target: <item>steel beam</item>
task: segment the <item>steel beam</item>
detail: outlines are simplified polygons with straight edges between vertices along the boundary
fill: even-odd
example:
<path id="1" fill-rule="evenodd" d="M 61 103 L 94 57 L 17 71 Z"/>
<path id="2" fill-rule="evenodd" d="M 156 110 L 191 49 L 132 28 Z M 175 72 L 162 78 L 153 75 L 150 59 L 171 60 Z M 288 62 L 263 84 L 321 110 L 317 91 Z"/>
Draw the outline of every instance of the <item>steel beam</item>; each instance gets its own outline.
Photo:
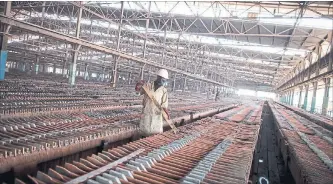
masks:
<path id="1" fill-rule="evenodd" d="M 203 78 L 194 75 L 179 69 L 163 65 L 159 63 L 155 63 L 142 58 L 133 56 L 120 51 L 115 50 L 111 48 L 92 43 L 88 41 L 61 33 L 48 29 L 29 23 L 11 18 L 7 16 L 1 15 L 0 16 L 0 21 L 3 23 L 36 33 L 60 40 L 70 43 L 74 44 L 78 44 L 85 47 L 102 52 L 120 57 L 126 59 L 134 61 L 152 66 L 159 68 L 163 68 L 168 70 L 172 72 L 180 73 L 181 74 L 186 75 L 191 78 L 215 84 L 222 86 L 229 86 L 218 82 Z"/>

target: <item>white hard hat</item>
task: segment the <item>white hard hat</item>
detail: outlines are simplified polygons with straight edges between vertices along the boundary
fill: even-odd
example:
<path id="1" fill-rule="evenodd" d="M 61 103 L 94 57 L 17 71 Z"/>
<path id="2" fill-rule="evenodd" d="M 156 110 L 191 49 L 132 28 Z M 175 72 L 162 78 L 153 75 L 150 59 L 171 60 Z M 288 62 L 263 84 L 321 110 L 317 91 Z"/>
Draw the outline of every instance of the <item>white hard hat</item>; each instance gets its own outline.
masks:
<path id="1" fill-rule="evenodd" d="M 160 69 L 157 74 L 157 75 L 166 79 L 170 79 L 168 77 L 168 71 L 164 69 Z"/>

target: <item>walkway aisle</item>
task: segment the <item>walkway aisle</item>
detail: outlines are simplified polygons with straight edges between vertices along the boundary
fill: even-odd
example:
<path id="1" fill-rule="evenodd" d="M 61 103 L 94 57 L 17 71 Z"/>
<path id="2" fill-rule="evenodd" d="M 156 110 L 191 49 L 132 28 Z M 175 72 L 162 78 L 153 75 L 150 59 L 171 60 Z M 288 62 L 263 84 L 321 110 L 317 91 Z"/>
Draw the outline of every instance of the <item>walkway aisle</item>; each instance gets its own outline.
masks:
<path id="1" fill-rule="evenodd" d="M 280 155 L 280 152 L 277 145 L 275 132 L 274 131 L 274 124 L 273 117 L 269 110 L 267 106 L 264 106 L 262 115 L 263 121 L 261 127 L 255 152 L 254 153 L 254 158 L 252 168 L 252 180 L 253 184 L 259 183 L 258 180 L 262 177 L 267 178 L 270 184 L 290 184 L 295 183 L 291 179 L 290 173 L 286 171 L 283 161 Z M 262 184 L 266 184 L 263 178 L 262 180 Z"/>

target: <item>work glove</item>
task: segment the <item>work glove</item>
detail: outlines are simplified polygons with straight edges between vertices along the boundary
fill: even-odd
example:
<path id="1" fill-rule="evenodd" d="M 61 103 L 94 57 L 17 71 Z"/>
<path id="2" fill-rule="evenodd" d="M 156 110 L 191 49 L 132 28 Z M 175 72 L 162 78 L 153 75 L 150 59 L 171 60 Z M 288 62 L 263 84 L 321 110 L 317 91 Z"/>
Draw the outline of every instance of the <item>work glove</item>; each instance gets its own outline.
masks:
<path id="1" fill-rule="evenodd" d="M 167 116 L 170 121 L 170 116 L 169 111 L 165 108 L 163 108 L 163 109 L 167 115 Z"/>
<path id="2" fill-rule="evenodd" d="M 145 81 L 144 80 L 140 80 L 140 81 L 136 83 L 135 90 L 135 91 L 140 92 L 142 87 L 145 83 Z"/>

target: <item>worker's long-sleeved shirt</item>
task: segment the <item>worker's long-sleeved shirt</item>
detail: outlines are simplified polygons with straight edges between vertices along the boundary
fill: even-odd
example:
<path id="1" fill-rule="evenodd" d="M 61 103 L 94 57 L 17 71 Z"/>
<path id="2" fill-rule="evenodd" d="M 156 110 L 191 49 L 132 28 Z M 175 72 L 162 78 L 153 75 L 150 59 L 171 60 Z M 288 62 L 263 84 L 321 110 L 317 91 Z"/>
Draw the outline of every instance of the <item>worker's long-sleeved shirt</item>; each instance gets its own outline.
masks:
<path id="1" fill-rule="evenodd" d="M 148 136 L 153 134 L 162 133 L 163 131 L 163 122 L 162 113 L 159 109 L 150 98 L 146 95 L 144 95 L 143 104 L 143 114 L 144 114 L 140 122 L 140 130 L 142 135 Z M 168 106 L 168 96 L 167 89 L 163 86 L 159 87 L 155 92 L 154 89 L 154 84 L 148 83 L 147 82 L 147 87 L 151 92 L 154 97 L 158 103 L 163 108 L 167 108 Z"/>

